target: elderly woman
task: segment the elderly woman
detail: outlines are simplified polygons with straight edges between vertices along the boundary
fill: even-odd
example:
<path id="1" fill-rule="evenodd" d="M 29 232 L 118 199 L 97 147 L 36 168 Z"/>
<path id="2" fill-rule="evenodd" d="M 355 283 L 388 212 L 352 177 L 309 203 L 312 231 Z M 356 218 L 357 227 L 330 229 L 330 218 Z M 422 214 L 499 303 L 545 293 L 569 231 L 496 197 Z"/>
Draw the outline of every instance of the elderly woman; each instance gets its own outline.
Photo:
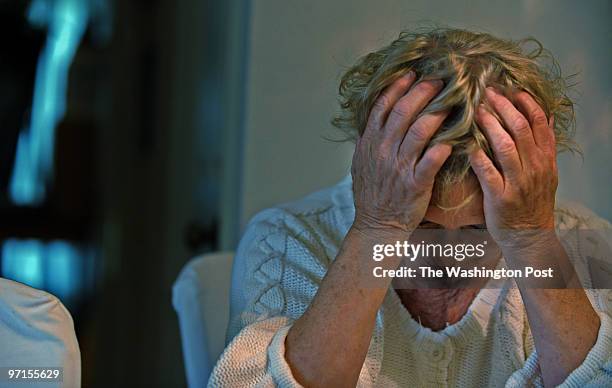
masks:
<path id="1" fill-rule="evenodd" d="M 556 151 L 572 147 L 573 107 L 557 69 L 539 63 L 544 52 L 538 42 L 535 51 L 525 52 L 524 45 L 480 33 L 449 29 L 404 33 L 390 45 L 364 57 L 344 75 L 340 87 L 342 113 L 334 123 L 357 134 L 351 177 L 331 188 L 286 205 L 264 211 L 251 221 L 235 258 L 246 270 L 233 275 L 243 287 L 232 295 L 232 314 L 228 336 L 231 340 L 211 376 L 209 386 L 385 386 L 461 386 L 612 386 L 612 329 L 605 294 L 577 287 L 550 289 L 528 286 L 525 279 L 507 280 L 502 288 L 489 288 L 482 282 L 467 288 L 394 287 L 390 277 L 374 288 L 359 280 L 363 263 L 371 262 L 373 245 L 405 240 L 422 228 L 462 229 L 483 228 L 500 249 L 501 265 L 516 268 L 531 263 L 565 263 L 569 260 L 554 228 L 601 228 L 610 226 L 584 208 L 554 206 L 557 181 Z M 399 257 L 386 260 L 387 266 L 399 266 Z M 536 231 L 542 233 L 511 233 L 507 231 Z"/>

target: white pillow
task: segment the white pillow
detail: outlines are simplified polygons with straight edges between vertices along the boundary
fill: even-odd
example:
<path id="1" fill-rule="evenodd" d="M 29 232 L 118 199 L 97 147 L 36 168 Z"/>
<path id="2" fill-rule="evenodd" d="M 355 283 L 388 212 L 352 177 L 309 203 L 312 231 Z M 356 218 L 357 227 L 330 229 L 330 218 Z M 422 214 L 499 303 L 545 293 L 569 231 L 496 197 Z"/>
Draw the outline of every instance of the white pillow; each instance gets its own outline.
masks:
<path id="1" fill-rule="evenodd" d="M 18 386 L 39 387 L 64 387 L 69 388 L 80 387 L 81 381 L 81 367 L 80 352 L 71 315 L 59 300 L 54 296 L 50 294 L 7 279 L 0 278 L 0 368 L 63 368 L 63 381 L 55 383 L 30 381 L 25 383 L 8 382 L 4 376 L 0 376 L 0 387 Z"/>

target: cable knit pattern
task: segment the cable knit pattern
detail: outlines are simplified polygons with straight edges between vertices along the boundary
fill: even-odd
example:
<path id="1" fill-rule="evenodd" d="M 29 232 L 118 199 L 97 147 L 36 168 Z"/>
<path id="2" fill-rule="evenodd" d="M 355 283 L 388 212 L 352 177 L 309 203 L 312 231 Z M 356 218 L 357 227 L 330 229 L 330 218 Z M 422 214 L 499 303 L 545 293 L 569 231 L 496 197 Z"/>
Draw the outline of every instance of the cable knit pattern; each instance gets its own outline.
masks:
<path id="1" fill-rule="evenodd" d="M 220 358 L 210 378 L 209 387 L 299 387 L 284 356 L 286 336 L 294 321 L 305 312 L 335 256 L 354 218 L 350 175 L 334 187 L 313 194 L 301 200 L 261 212 L 251 221 L 239 246 L 234 264 L 230 319 L 227 338 L 229 344 Z M 441 387 L 507 387 L 542 386 L 537 354 L 520 294 L 513 281 L 501 281 L 500 286 L 482 289 L 463 318 L 441 331 L 434 332 L 416 322 L 402 305 L 396 292 L 388 292 L 376 318 L 376 324 L 358 383 L 359 387 Z M 608 290 L 588 290 L 589 298 L 602 320 L 597 341 L 585 360 L 564 382 L 565 387 L 593 387 L 612 386 L 612 293 Z M 583 207 L 573 204 L 556 207 L 556 224 L 561 236 L 565 233 L 568 251 L 580 260 L 575 264 L 580 277 L 588 284 L 592 275 L 601 270 L 592 264 L 607 265 L 610 261 L 596 244 L 585 244 L 574 235 L 577 229 L 610 230 L 610 224 Z M 586 261 L 581 259 L 586 257 L 599 259 Z"/>

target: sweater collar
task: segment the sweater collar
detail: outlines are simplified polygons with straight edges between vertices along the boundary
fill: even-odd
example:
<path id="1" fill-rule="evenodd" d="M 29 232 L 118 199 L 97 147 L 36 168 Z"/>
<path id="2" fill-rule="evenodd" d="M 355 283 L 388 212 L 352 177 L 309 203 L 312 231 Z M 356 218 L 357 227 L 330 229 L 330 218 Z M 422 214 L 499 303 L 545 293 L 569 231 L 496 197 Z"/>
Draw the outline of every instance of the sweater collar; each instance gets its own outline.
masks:
<path id="1" fill-rule="evenodd" d="M 380 311 L 384 312 L 383 321 L 387 319 L 398 319 L 406 330 L 406 334 L 422 341 L 428 341 L 439 342 L 451 339 L 455 342 L 466 342 L 471 335 L 483 335 L 488 328 L 492 315 L 499 312 L 499 307 L 513 282 L 501 280 L 490 280 L 474 299 L 465 315 L 456 323 L 448 326 L 443 330 L 435 332 L 414 320 L 410 314 L 402 304 L 397 294 L 391 288 L 387 293 Z M 337 183 L 332 198 L 334 203 L 340 211 L 340 223 L 343 233 L 347 233 L 354 220 L 355 214 L 352 187 L 352 177 L 350 173 Z M 506 266 L 503 256 L 496 268 L 501 268 Z"/>
<path id="2" fill-rule="evenodd" d="M 397 320 L 404 330 L 405 334 L 420 344 L 427 343 L 440 343 L 451 341 L 458 345 L 466 343 L 474 336 L 481 336 L 486 335 L 493 317 L 500 314 L 499 309 L 503 302 L 504 296 L 508 294 L 508 290 L 512 285 L 512 281 L 501 281 L 491 280 L 481 289 L 472 302 L 466 313 L 457 323 L 450 325 L 439 331 L 433 331 L 429 328 L 422 325 L 414 319 L 403 305 L 397 294 L 391 287 L 388 291 L 380 311 L 383 313 L 383 320 Z M 503 257 L 497 267 L 506 266 Z"/>

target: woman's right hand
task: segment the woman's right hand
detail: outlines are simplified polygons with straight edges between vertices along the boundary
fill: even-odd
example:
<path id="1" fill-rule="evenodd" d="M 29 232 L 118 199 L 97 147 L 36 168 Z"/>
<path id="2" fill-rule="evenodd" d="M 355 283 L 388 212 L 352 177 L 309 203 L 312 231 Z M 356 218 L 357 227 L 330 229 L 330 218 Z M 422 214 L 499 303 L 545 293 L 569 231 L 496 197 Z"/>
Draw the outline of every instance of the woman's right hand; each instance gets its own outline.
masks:
<path id="1" fill-rule="evenodd" d="M 360 231 L 377 232 L 412 232 L 423 219 L 431 198 L 435 176 L 452 151 L 452 146 L 445 144 L 437 144 L 431 147 L 423 154 L 431 138 L 441 125 L 449 112 L 441 112 L 419 116 L 421 112 L 443 87 L 443 82 L 439 80 L 425 81 L 415 84 L 416 75 L 411 71 L 394 82 L 379 96 L 370 113 L 367 125 L 362 135 L 357 141 L 352 163 L 353 190 L 356 214 L 353 227 Z"/>
<path id="2" fill-rule="evenodd" d="M 432 147 L 419 159 L 432 136 L 445 119 L 446 113 L 429 114 L 416 118 L 443 86 L 441 81 L 415 82 L 415 74 L 409 74 L 397 80 L 381 94 L 370 114 L 367 127 L 357 143 L 352 166 L 354 200 L 356 209 L 355 221 L 346 236 L 336 258 L 324 277 L 315 297 L 306 312 L 293 324 L 286 338 L 285 356 L 296 379 L 304 386 L 356 386 L 371 340 L 377 313 L 387 292 L 392 277 L 381 278 L 382 283 L 363 283 L 364 264 L 372 264 L 370 243 L 384 239 L 392 241 L 403 237 L 417 226 L 424 216 L 431 196 L 435 175 L 452 151 L 450 146 L 441 144 Z M 384 260 L 390 268 L 397 264 L 395 260 Z M 344 357 L 337 357 L 340 351 Z"/>

